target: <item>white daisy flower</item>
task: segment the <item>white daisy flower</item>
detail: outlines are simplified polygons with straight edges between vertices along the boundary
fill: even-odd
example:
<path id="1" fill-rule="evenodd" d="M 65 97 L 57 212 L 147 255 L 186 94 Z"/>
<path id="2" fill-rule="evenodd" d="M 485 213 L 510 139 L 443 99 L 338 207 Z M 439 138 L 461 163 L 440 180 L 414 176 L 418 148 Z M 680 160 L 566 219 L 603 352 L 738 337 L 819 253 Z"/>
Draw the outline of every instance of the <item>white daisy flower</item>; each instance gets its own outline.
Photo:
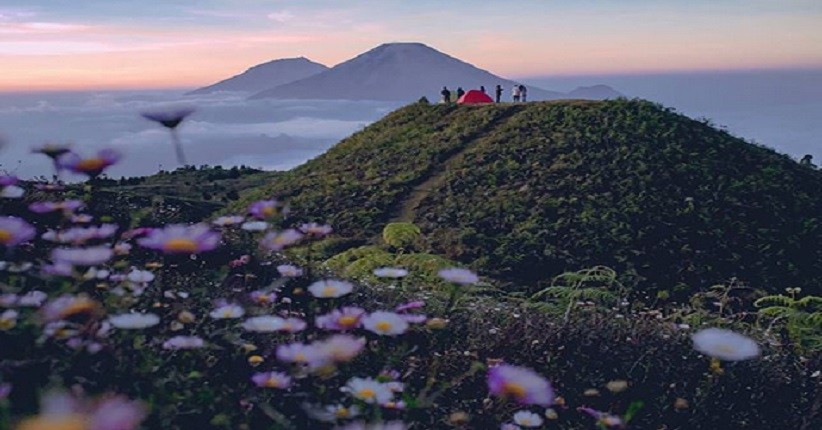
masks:
<path id="1" fill-rule="evenodd" d="M 315 297 L 320 298 L 338 298 L 350 293 L 353 289 L 353 285 L 348 282 L 336 280 L 322 280 L 313 283 L 308 288 L 309 292 Z"/>
<path id="2" fill-rule="evenodd" d="M 448 269 L 443 269 L 438 272 L 439 277 L 446 281 L 464 285 L 474 284 L 480 281 L 479 280 L 478 276 L 470 270 L 459 268 L 446 268 Z"/>
<path id="3" fill-rule="evenodd" d="M 539 427 L 543 424 L 543 420 L 538 414 L 528 411 L 523 410 L 517 412 L 513 415 L 513 419 L 516 424 L 523 427 Z"/>
<path id="4" fill-rule="evenodd" d="M 109 317 L 109 321 L 113 327 L 123 329 L 144 329 L 159 324 L 160 318 L 158 315 L 150 313 L 128 313 L 124 314 L 114 315 Z"/>
<path id="5" fill-rule="evenodd" d="M 248 231 L 264 231 L 269 228 L 269 224 L 264 221 L 249 221 L 241 224 L 241 229 Z"/>
<path id="6" fill-rule="evenodd" d="M 374 270 L 373 273 L 374 275 L 381 278 L 401 278 L 407 276 L 409 272 L 407 270 L 400 268 L 388 267 L 385 267 Z"/>
<path id="7" fill-rule="evenodd" d="M 210 312 L 210 317 L 217 319 L 227 319 L 238 318 L 242 317 L 245 313 L 244 309 L 238 305 L 229 304 L 220 306 Z"/>
<path id="8" fill-rule="evenodd" d="M 697 351 L 710 357 L 728 361 L 738 361 L 750 359 L 758 357 L 761 351 L 759 346 L 753 339 L 729 330 L 716 328 L 707 328 L 699 331 L 692 336 L 694 347 Z"/>
<path id="9" fill-rule="evenodd" d="M 376 311 L 362 318 L 362 324 L 364 328 L 379 335 L 394 336 L 402 334 L 408 330 L 409 325 L 405 318 L 401 315 L 393 312 L 380 311 Z"/>
<path id="10" fill-rule="evenodd" d="M 344 391 L 348 393 L 355 398 L 371 404 L 383 404 L 392 400 L 393 394 L 390 389 L 380 382 L 371 378 L 361 378 L 355 377 L 350 379 L 342 389 Z"/>

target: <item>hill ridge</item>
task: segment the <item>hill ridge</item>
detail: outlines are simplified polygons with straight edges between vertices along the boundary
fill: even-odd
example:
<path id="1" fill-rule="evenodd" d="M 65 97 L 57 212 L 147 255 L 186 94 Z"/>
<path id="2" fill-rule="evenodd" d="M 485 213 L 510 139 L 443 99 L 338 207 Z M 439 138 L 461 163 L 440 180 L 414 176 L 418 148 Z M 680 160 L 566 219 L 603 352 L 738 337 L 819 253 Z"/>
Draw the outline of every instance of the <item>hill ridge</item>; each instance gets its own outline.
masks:
<path id="1" fill-rule="evenodd" d="M 736 277 L 758 287 L 779 291 L 786 286 L 799 286 L 813 292 L 822 282 L 822 174 L 771 150 L 748 142 L 650 102 L 624 99 L 609 101 L 560 101 L 472 106 L 415 103 L 398 110 L 340 142 L 324 154 L 272 180 L 268 185 L 248 192 L 238 210 L 253 199 L 273 196 L 291 201 L 292 218 L 330 222 L 341 236 L 372 240 L 386 223 L 400 219 L 415 222 L 430 239 L 432 251 L 473 266 L 489 276 L 527 285 L 566 271 L 604 264 L 623 274 L 625 282 L 674 291 L 702 288 Z"/>

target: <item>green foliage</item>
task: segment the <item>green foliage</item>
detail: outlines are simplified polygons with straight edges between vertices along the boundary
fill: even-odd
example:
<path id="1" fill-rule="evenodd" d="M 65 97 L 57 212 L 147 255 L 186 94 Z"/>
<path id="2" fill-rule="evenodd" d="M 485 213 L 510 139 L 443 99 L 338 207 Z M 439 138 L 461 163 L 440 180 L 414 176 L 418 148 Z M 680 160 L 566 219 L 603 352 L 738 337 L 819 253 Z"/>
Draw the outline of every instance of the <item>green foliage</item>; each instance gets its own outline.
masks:
<path id="1" fill-rule="evenodd" d="M 378 278 L 373 275 L 374 270 L 383 267 L 399 267 L 404 268 L 410 272 L 409 278 L 403 280 L 404 283 L 413 284 L 418 284 L 424 287 L 438 289 L 442 288 L 446 284 L 436 275 L 439 270 L 449 267 L 454 267 L 456 263 L 443 257 L 425 253 L 393 253 L 376 246 L 364 246 L 347 250 L 330 258 L 324 262 L 323 266 L 341 276 L 364 281 L 377 282 Z"/>
<path id="2" fill-rule="evenodd" d="M 788 157 L 744 141 L 715 128 L 645 101 L 616 100 L 603 102 L 566 101 L 478 106 L 412 104 L 399 110 L 339 143 L 325 154 L 246 193 L 231 209 L 241 212 L 251 200 L 270 195 L 291 199 L 296 218 L 327 220 L 340 235 L 374 239 L 386 224 L 399 221 L 414 222 L 429 239 L 432 251 L 464 263 L 471 263 L 492 277 L 520 285 L 532 285 L 566 272 L 601 264 L 616 269 L 625 285 L 640 283 L 645 291 L 668 290 L 672 300 L 681 300 L 694 292 L 734 276 L 756 288 L 769 289 L 776 285 L 794 284 L 818 295 L 822 279 L 822 193 L 822 173 L 802 167 Z"/>
<path id="3" fill-rule="evenodd" d="M 624 288 L 618 282 L 616 272 L 609 268 L 602 266 L 595 267 L 574 272 L 566 272 L 554 278 L 550 286 L 531 296 L 531 301 L 541 301 L 545 299 L 552 300 L 547 303 L 539 302 L 536 307 L 554 313 L 564 312 L 564 322 L 568 322 L 571 316 L 571 312 L 576 308 L 579 302 L 589 301 L 605 308 L 617 305 L 621 296 L 625 293 Z"/>
<path id="4" fill-rule="evenodd" d="M 383 230 L 382 236 L 383 240 L 388 246 L 399 249 L 406 250 L 416 249 L 420 242 L 422 237 L 420 228 L 412 223 L 406 222 L 400 222 L 396 223 L 389 223 Z"/>
<path id="5" fill-rule="evenodd" d="M 803 350 L 818 351 L 822 348 L 822 297 L 809 295 L 798 299 L 794 296 L 800 291 L 794 289 L 788 289 L 790 296 L 782 295 L 774 295 L 763 297 L 755 301 L 754 305 L 759 308 L 758 314 L 761 319 L 770 320 L 769 331 L 775 324 L 784 327 L 792 341 Z"/>

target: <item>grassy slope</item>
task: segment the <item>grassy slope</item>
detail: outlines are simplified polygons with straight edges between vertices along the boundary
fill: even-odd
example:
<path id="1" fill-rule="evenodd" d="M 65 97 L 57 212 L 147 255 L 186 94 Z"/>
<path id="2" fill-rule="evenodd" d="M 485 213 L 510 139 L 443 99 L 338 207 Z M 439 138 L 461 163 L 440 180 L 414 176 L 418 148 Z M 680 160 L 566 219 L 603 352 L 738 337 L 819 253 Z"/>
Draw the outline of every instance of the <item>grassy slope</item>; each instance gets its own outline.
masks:
<path id="1" fill-rule="evenodd" d="M 646 279 L 645 285 L 668 289 L 679 285 L 702 286 L 737 276 L 759 287 L 775 289 L 797 284 L 817 292 L 822 278 L 822 233 L 817 216 L 822 208 L 821 175 L 769 149 L 751 145 L 724 132 L 646 102 L 621 100 L 604 102 L 558 101 L 524 105 L 452 106 L 415 104 L 401 109 L 338 144 L 327 153 L 247 194 L 241 203 L 271 195 L 290 199 L 298 218 L 330 221 L 343 235 L 374 234 L 388 221 L 403 220 L 418 222 L 440 253 L 467 262 L 475 262 L 483 271 L 504 279 L 529 283 L 568 270 L 596 264 L 608 264 L 633 279 Z"/>

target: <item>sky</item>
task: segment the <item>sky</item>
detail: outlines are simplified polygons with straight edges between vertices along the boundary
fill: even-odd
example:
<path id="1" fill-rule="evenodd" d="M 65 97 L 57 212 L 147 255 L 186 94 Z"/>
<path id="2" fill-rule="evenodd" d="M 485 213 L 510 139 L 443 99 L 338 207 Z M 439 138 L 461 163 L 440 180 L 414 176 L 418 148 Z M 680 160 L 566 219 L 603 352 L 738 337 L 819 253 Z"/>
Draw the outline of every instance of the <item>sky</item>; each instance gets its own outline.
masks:
<path id="1" fill-rule="evenodd" d="M 489 1 L 473 0 L 201 0 L 0 0 L 0 91 L 199 87 L 238 73 L 256 64 L 278 58 L 302 56 L 332 66 L 385 42 L 421 42 L 500 75 L 510 77 L 653 73 L 711 70 L 822 68 L 822 0 L 521 0 Z"/>

